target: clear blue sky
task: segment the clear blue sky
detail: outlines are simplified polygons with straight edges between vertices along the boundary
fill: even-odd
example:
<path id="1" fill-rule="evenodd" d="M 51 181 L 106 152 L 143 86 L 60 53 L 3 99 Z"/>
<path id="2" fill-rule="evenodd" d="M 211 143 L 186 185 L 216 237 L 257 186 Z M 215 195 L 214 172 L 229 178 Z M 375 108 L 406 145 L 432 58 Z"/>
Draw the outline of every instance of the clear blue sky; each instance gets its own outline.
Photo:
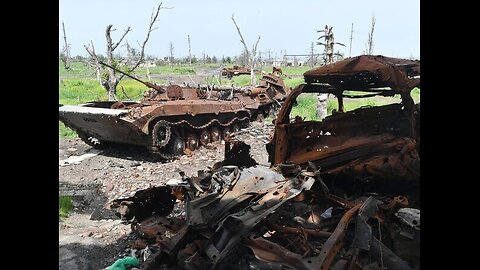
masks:
<path id="1" fill-rule="evenodd" d="M 258 48 L 262 53 L 269 49 L 279 57 L 281 50 L 291 54 L 304 54 L 310 51 L 311 42 L 315 42 L 319 35 L 315 30 L 323 29 L 326 24 L 333 27 L 335 41 L 344 43 L 346 47 L 335 46 L 338 50 L 348 56 L 349 51 L 351 23 L 355 24 L 352 45 L 352 56 L 361 54 L 364 50 L 371 24 L 371 16 L 375 13 L 376 21 L 374 36 L 374 53 L 397 57 L 420 57 L 420 0 L 389 1 L 383 0 L 347 0 L 341 1 L 315 0 L 298 0 L 294 1 L 280 0 L 244 0 L 240 1 L 220 0 L 167 0 L 161 1 L 143 0 L 139 1 L 125 0 L 59 0 L 59 50 L 63 45 L 60 21 L 64 21 L 72 55 L 87 55 L 83 46 L 92 40 L 98 53 L 105 54 L 105 27 L 111 23 L 117 31 L 112 33 L 112 39 L 116 42 L 128 25 L 133 29 L 126 37 L 129 43 L 138 48 L 137 42 L 142 42 L 145 37 L 150 17 L 154 7 L 163 1 L 163 6 L 173 8 L 161 10 L 157 24 L 158 29 L 153 31 L 146 49 L 146 54 L 163 57 L 169 55 L 169 42 L 173 43 L 175 57 L 188 56 L 187 34 L 191 37 L 192 54 L 201 57 L 204 52 L 213 57 L 232 56 L 240 54 L 243 48 L 231 18 L 232 12 L 249 47 L 261 36 Z M 324 48 L 315 44 L 316 53 L 322 52 Z M 118 48 L 115 52 L 123 52 L 125 48 Z"/>

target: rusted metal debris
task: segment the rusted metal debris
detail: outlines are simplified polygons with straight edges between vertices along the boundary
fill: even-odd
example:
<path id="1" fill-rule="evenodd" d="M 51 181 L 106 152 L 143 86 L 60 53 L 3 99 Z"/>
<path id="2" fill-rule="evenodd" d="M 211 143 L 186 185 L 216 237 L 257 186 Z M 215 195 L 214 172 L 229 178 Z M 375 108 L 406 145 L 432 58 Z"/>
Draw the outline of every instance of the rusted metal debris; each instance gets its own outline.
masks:
<path id="1" fill-rule="evenodd" d="M 311 162 L 308 167 L 303 169 L 298 165 L 278 164 L 271 168 L 256 165 L 248 167 L 231 164 L 199 172 L 197 176 L 189 177 L 181 173 L 181 179 L 169 181 L 166 185 L 137 192 L 132 198 L 116 200 L 111 207 L 117 208 L 125 221 L 132 223 L 132 231 L 145 242 L 132 242 L 132 247 L 144 248 L 146 242 L 155 252 L 142 262 L 140 269 L 345 269 L 381 269 L 386 266 L 390 269 L 419 269 L 419 236 L 420 232 L 419 209 L 405 208 L 410 206 L 407 197 L 381 193 L 373 194 L 368 190 L 349 197 L 340 197 L 344 192 L 324 182 L 320 170 Z M 228 150 L 227 155 L 239 154 L 234 150 Z M 160 199 L 157 194 L 171 192 Z M 171 206 L 171 198 L 176 198 L 175 206 Z M 145 199 L 144 194 L 151 194 L 151 200 Z M 409 252 L 403 251 L 404 247 L 410 247 Z M 143 213 L 152 213 L 148 218 Z"/>
<path id="2" fill-rule="evenodd" d="M 290 91 L 281 78 L 274 75 L 266 74 L 258 86 L 245 88 L 205 86 L 181 86 L 175 85 L 161 86 L 142 81 L 130 75 L 129 76 L 151 88 L 144 93 L 144 98 L 139 101 L 110 101 L 92 102 L 76 106 L 67 105 L 59 107 L 59 119 L 67 126 L 73 129 L 83 141 L 94 147 L 101 147 L 109 143 L 120 143 L 144 146 L 165 159 L 172 159 L 181 155 L 188 149 L 193 151 L 202 145 L 206 145 L 211 142 L 220 140 L 248 125 L 250 121 L 264 118 L 278 108 Z"/>
<path id="3" fill-rule="evenodd" d="M 377 192 L 395 192 L 400 194 L 419 190 L 420 176 L 420 156 L 419 151 L 420 131 L 420 104 L 414 104 L 409 92 L 415 87 L 420 87 L 420 61 L 377 56 L 364 55 L 347 59 L 311 70 L 304 73 L 306 83 L 298 86 L 288 95 L 276 119 L 274 137 L 267 145 L 271 165 L 286 163 L 299 164 L 303 169 L 311 162 L 321 169 L 321 176 L 327 184 L 343 188 L 348 196 L 367 189 Z M 337 96 L 339 111 L 321 121 L 304 121 L 298 118 L 292 122 L 290 118 L 290 113 L 297 97 L 304 92 L 329 93 Z M 399 93 L 402 99 L 402 103 L 371 107 L 365 107 L 343 113 L 343 97 L 368 97 L 374 95 L 392 96 Z M 419 206 L 418 194 L 408 199 L 414 205 Z M 368 92 L 363 95 L 352 95 L 350 91 Z"/>

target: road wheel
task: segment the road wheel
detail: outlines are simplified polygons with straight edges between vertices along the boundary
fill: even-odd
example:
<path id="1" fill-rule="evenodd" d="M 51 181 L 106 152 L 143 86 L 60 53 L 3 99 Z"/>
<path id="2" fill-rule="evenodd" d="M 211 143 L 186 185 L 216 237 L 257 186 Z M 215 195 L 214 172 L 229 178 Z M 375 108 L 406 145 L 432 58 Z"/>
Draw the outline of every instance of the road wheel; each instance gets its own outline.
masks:
<path id="1" fill-rule="evenodd" d="M 192 133 L 189 133 L 186 137 L 185 141 L 186 145 L 185 144 L 186 148 L 187 148 L 193 151 L 197 149 L 198 149 L 200 142 L 199 143 L 199 138 L 196 134 Z"/>
<path id="2" fill-rule="evenodd" d="M 211 139 L 212 142 L 215 142 L 220 140 L 221 138 L 221 132 L 219 128 L 217 127 L 212 127 L 210 131 Z"/>
<path id="3" fill-rule="evenodd" d="M 231 133 L 230 127 L 226 126 L 228 127 L 224 127 L 222 130 L 222 138 L 223 140 L 227 140 L 227 137 L 229 137 Z"/>
<path id="4" fill-rule="evenodd" d="M 237 122 L 235 122 L 232 126 L 232 131 L 233 133 L 237 133 L 239 132 L 241 128 L 239 123 Z"/>
<path id="5" fill-rule="evenodd" d="M 211 135 L 209 131 L 205 129 L 200 133 L 200 137 L 199 139 L 200 143 L 202 146 L 206 146 L 209 142 L 210 144 L 211 139 Z"/>
<path id="6" fill-rule="evenodd" d="M 256 121 L 260 122 L 264 122 L 264 116 L 262 112 L 259 112 L 256 118 Z"/>
<path id="7" fill-rule="evenodd" d="M 172 135 L 172 137 L 170 141 L 167 146 L 168 147 L 168 151 L 172 156 L 176 157 L 180 156 L 184 154 L 185 144 L 185 142 L 183 138 L 177 135 Z"/>

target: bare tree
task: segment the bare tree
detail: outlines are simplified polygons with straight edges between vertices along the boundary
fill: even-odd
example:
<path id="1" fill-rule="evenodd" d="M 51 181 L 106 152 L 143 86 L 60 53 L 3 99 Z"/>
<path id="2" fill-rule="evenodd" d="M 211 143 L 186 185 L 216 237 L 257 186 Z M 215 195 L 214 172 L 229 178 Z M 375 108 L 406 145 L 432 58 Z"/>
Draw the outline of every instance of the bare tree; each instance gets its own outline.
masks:
<path id="1" fill-rule="evenodd" d="M 371 29 L 369 33 L 368 34 L 368 40 L 366 46 L 366 54 L 368 55 L 372 55 L 373 53 L 374 44 L 373 40 L 373 36 L 375 25 L 376 20 L 374 14 L 372 14 L 372 20 Z"/>
<path id="2" fill-rule="evenodd" d="M 324 54 L 324 60 L 325 64 L 329 64 L 334 62 L 334 55 L 340 55 L 338 52 L 334 54 L 334 45 L 337 44 L 342 46 L 346 46 L 344 44 L 334 41 L 333 27 L 329 27 L 326 24 L 324 30 L 318 30 L 316 31 L 325 33 L 317 39 L 325 38 L 325 43 L 317 42 L 317 45 L 322 45 L 325 47 Z M 327 104 L 328 94 L 323 93 L 319 93 L 317 96 L 316 111 L 317 116 L 321 121 L 327 114 Z"/>
<path id="3" fill-rule="evenodd" d="M 312 42 L 311 45 L 311 53 L 309 61 L 310 63 L 311 68 L 313 68 L 315 64 L 315 60 L 314 47 L 314 42 Z"/>
<path id="4" fill-rule="evenodd" d="M 62 27 L 64 38 L 64 46 L 62 50 L 61 56 L 60 58 L 64 65 L 64 67 L 67 71 L 70 67 L 70 47 L 67 41 L 66 33 L 64 23 L 62 19 Z"/>
<path id="5" fill-rule="evenodd" d="M 324 60 L 325 64 L 329 64 L 334 62 L 334 45 L 337 44 L 345 47 L 345 45 L 341 43 L 337 42 L 334 41 L 333 27 L 329 27 L 326 24 L 324 30 L 317 30 L 317 32 L 324 32 L 324 35 L 320 36 L 318 39 L 324 38 L 326 43 L 318 42 L 317 41 L 317 45 L 322 45 L 325 47 L 324 56 Z"/>
<path id="6" fill-rule="evenodd" d="M 244 47 L 244 50 L 249 61 L 249 67 L 251 71 L 251 84 L 254 85 L 256 84 L 256 79 L 254 71 L 256 61 L 256 57 L 257 47 L 260 40 L 260 36 L 258 36 L 258 38 L 255 44 L 253 46 L 252 44 L 252 49 L 253 50 L 249 51 L 246 43 L 236 22 L 234 18 L 234 17 L 233 13 L 231 18 L 235 26 L 240 37 L 240 40 Z"/>
<path id="7" fill-rule="evenodd" d="M 86 50 L 92 58 L 93 65 L 95 65 L 97 73 L 97 79 L 102 86 L 104 87 L 108 94 L 108 99 L 111 101 L 116 100 L 116 89 L 119 82 L 125 76 L 122 74 L 118 75 L 113 69 L 107 68 L 107 72 L 104 72 L 105 68 L 101 65 L 92 42 L 91 41 L 91 46 L 84 45 Z M 144 60 L 144 53 L 145 47 L 149 39 L 151 32 L 156 29 L 154 25 L 158 17 L 160 9 L 162 9 L 162 3 L 160 3 L 155 11 L 152 13 L 148 30 L 146 37 L 142 44 L 139 44 L 140 48 L 138 58 L 132 65 L 127 65 L 126 68 L 128 73 L 133 72 Z M 130 27 L 127 28 L 121 37 L 118 42 L 114 43 L 111 37 L 111 33 L 117 29 L 112 29 L 113 25 L 108 25 L 106 28 L 105 34 L 107 42 L 107 52 L 106 61 L 108 65 L 115 66 L 118 64 L 114 57 L 114 51 L 121 43 L 127 34 L 131 31 Z M 103 76 L 98 75 L 102 73 Z"/>
<path id="8" fill-rule="evenodd" d="M 191 48 L 190 38 L 188 34 L 188 40 L 189 54 L 189 63 L 190 67 L 192 63 Z"/>

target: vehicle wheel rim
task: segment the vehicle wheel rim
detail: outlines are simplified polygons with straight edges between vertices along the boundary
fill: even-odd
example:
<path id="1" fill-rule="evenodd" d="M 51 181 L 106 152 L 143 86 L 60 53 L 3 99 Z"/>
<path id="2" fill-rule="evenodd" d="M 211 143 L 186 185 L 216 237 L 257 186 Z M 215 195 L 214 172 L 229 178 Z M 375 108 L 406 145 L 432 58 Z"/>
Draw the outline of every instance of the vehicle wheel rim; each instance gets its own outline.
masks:
<path id="1" fill-rule="evenodd" d="M 214 141 L 219 141 L 220 139 L 220 132 L 218 128 L 213 128 L 211 131 L 211 140 Z"/>
<path id="2" fill-rule="evenodd" d="M 203 130 L 200 135 L 200 144 L 204 146 L 206 146 L 210 141 L 211 137 L 209 132 L 205 130 Z"/>

